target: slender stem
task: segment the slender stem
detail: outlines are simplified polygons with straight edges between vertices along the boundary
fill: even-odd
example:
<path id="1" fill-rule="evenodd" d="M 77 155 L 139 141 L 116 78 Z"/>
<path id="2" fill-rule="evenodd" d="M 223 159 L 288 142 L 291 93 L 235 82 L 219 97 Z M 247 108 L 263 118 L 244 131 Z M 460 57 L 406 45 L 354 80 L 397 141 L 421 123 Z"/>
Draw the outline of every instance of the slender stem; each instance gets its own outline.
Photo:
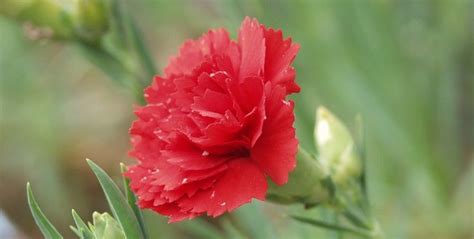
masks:
<path id="1" fill-rule="evenodd" d="M 334 224 L 339 225 L 340 222 L 338 221 L 340 221 L 339 216 L 337 213 L 334 213 Z M 335 234 L 335 238 L 338 239 L 343 239 L 343 235 L 344 236 L 342 232 L 340 231 L 336 231 Z"/>
<path id="2" fill-rule="evenodd" d="M 147 77 L 151 78 L 152 77 L 157 73 L 157 71 L 155 67 L 155 63 L 146 44 L 144 40 L 143 34 L 137 26 L 134 20 L 131 16 L 129 16 L 130 20 L 130 28 L 132 32 L 132 39 L 134 43 L 135 47 L 135 50 L 139 58 L 139 59 L 143 65 L 145 72 L 146 70 Z M 149 79 L 146 79 L 145 84 L 149 84 Z"/>
<path id="3" fill-rule="evenodd" d="M 225 213 L 222 217 L 229 222 L 229 223 L 242 238 L 252 238 L 248 233 L 246 229 L 243 226 L 238 220 L 238 219 L 233 216 L 232 214 L 228 213 L 226 215 Z"/>
<path id="4" fill-rule="evenodd" d="M 360 204 L 354 205 L 346 202 L 349 200 L 350 202 L 351 200 L 344 197 L 346 195 L 339 195 L 336 199 L 336 203 L 342 210 L 341 209 L 341 214 L 350 222 L 355 226 L 369 230 L 373 229 L 372 221 L 372 216 L 369 215 Z M 358 212 L 362 212 L 363 216 L 362 214 Z M 356 211 L 353 210 L 355 209 Z"/>
<path id="5" fill-rule="evenodd" d="M 365 230 L 361 230 L 344 226 L 340 225 L 332 224 L 322 221 L 319 220 L 306 218 L 298 216 L 290 216 L 295 220 L 315 226 L 331 230 L 341 231 L 342 232 L 350 233 L 366 238 L 372 238 L 372 234 L 369 232 Z"/>
<path id="6" fill-rule="evenodd" d="M 360 178 L 360 185 L 362 194 L 363 208 L 365 212 L 369 213 L 370 207 L 370 203 L 368 194 L 367 183 L 367 165 L 365 145 L 366 145 L 365 138 L 365 131 L 361 115 L 357 115 L 356 120 L 356 127 L 357 129 L 356 136 L 357 134 L 356 147 L 361 160 L 362 168 L 362 172 Z"/>
<path id="7" fill-rule="evenodd" d="M 343 214 L 347 219 L 355 225 L 359 227 L 361 227 L 370 230 L 372 229 L 372 226 L 368 224 L 366 219 L 364 219 L 360 218 L 360 216 L 348 209 L 344 211 Z"/>

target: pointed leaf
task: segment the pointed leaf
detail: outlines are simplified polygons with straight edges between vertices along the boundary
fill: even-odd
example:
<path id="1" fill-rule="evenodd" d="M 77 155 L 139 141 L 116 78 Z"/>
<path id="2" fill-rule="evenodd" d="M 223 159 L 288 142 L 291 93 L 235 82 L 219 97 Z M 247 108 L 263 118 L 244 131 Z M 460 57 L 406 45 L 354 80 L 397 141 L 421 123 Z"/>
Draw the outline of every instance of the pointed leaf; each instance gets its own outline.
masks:
<path id="1" fill-rule="evenodd" d="M 363 228 L 370 230 L 371 228 L 371 226 L 363 219 L 357 214 L 354 212 L 347 210 L 342 214 L 349 220 L 349 221 L 358 227 Z"/>
<path id="2" fill-rule="evenodd" d="M 361 175 L 359 180 L 363 196 L 362 202 L 363 201 L 362 207 L 367 213 L 370 209 L 367 187 L 367 165 L 366 154 L 365 131 L 362 116 L 357 114 L 356 119 L 356 132 L 355 141 L 357 152 L 358 153 L 361 160 L 361 166 L 362 170 Z"/>
<path id="3" fill-rule="evenodd" d="M 126 238 L 131 239 L 135 239 L 144 238 L 144 236 L 140 229 L 140 226 L 136 217 L 132 209 L 128 205 L 123 195 L 117 186 L 113 181 L 106 173 L 105 171 L 93 162 L 87 158 L 87 162 L 99 181 L 100 184 L 103 190 L 111 210 L 115 218 L 121 226 L 125 234 Z"/>
<path id="4" fill-rule="evenodd" d="M 81 238 L 93 238 L 93 234 L 92 233 L 88 227 L 74 209 L 72 209 L 72 215 L 74 220 L 76 224 L 77 230 L 78 232 L 82 232 L 81 235 L 82 235 Z"/>
<path id="5" fill-rule="evenodd" d="M 134 87 L 130 85 L 135 76 L 128 71 L 119 60 L 118 60 L 112 55 L 103 49 L 103 48 L 92 45 L 84 44 L 78 44 L 79 49 L 83 55 L 85 57 L 91 62 L 95 65 L 101 70 L 110 78 L 118 83 L 128 87 Z"/>
<path id="6" fill-rule="evenodd" d="M 143 65 L 145 70 L 147 73 L 147 80 L 152 78 L 157 72 L 155 66 L 154 61 L 148 50 L 146 45 L 143 39 L 143 36 L 140 30 L 137 26 L 132 17 L 129 17 L 129 23 L 131 38 L 132 43 L 135 51 L 139 59 Z M 144 82 L 145 85 L 147 85 L 151 82 L 146 81 L 148 82 Z"/>
<path id="7" fill-rule="evenodd" d="M 79 229 L 81 233 L 81 239 L 96 239 L 93 234 L 90 233 L 88 229 L 81 228 Z"/>
<path id="8" fill-rule="evenodd" d="M 60 239 L 64 238 L 62 236 L 46 217 L 41 210 L 34 197 L 31 187 L 30 183 L 28 181 L 27 186 L 27 192 L 28 204 L 29 206 L 34 219 L 37 225 L 40 229 L 44 237 L 48 239 Z"/>
<path id="9" fill-rule="evenodd" d="M 148 238 L 147 233 L 147 231 L 144 222 L 143 215 L 139 207 L 137 206 L 135 194 L 131 191 L 130 186 L 129 187 L 130 180 L 124 176 L 123 175 L 127 169 L 125 165 L 122 162 L 120 165 L 123 180 L 123 184 L 127 201 L 129 205 L 132 209 L 134 213 L 137 218 L 141 229 L 144 236 L 144 238 Z"/>
<path id="10" fill-rule="evenodd" d="M 123 47 L 127 46 L 129 40 L 127 34 L 127 30 L 125 20 L 125 13 L 123 5 L 121 1 L 122 0 L 111 0 L 110 3 L 111 15 L 111 19 L 112 31 L 114 34 L 114 40 L 116 41 Z"/>
<path id="11" fill-rule="evenodd" d="M 83 239 L 81 234 L 78 229 L 71 225 L 69 227 L 75 234 L 76 235 L 80 238 Z"/>

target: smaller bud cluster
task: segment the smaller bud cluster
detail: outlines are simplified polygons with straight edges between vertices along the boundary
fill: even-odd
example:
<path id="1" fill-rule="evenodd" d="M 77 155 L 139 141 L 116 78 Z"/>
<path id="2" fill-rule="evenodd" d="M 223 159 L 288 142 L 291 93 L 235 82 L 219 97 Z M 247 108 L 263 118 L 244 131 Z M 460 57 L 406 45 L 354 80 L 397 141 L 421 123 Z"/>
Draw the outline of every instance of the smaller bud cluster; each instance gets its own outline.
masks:
<path id="1" fill-rule="evenodd" d="M 73 0 L 69 1 L 53 0 L 2 0 L 0 3 L 0 14 L 15 19 L 24 23 L 24 29 L 27 37 L 34 40 L 41 39 L 50 38 L 68 40 L 77 40 L 91 43 L 95 42 L 103 36 L 107 31 L 109 27 L 109 17 L 108 4 L 103 0 Z"/>
<path id="2" fill-rule="evenodd" d="M 335 191 L 352 193 L 355 191 L 353 187 L 353 182 L 361 176 L 362 170 L 361 156 L 358 154 L 354 140 L 346 126 L 340 120 L 324 107 L 319 107 L 316 112 L 316 120 L 314 130 L 314 138 L 316 154 L 312 155 L 300 147 L 298 151 L 296 169 L 291 172 L 288 183 L 282 186 L 277 186 L 270 183 L 270 187 L 266 197 L 273 202 L 284 204 L 297 203 L 303 203 L 306 208 L 325 203 L 330 204 L 336 203 Z"/>
<path id="3" fill-rule="evenodd" d="M 94 212 L 93 215 L 93 224 L 89 226 L 96 239 L 125 239 L 124 233 L 123 232 L 120 226 L 116 220 L 110 215 L 107 213 L 102 213 Z"/>
<path id="4" fill-rule="evenodd" d="M 328 229 L 353 233 L 366 238 L 383 238 L 383 234 L 376 220 L 370 213 L 363 165 L 364 161 L 361 126 L 359 121 L 358 127 L 357 138 L 353 137 L 345 125 L 334 115 L 324 107 L 319 107 L 316 111 L 316 117 L 314 131 L 314 144 L 316 153 L 313 155 L 308 153 L 300 147 L 297 156 L 297 165 L 290 175 L 288 183 L 282 186 L 271 184 L 267 194 L 267 199 L 276 203 L 285 204 L 299 203 L 308 208 L 320 205 L 332 211 L 336 218 L 345 218 L 346 223 L 334 224 L 321 220 L 292 215 L 291 217 L 297 221 Z"/>
<path id="5" fill-rule="evenodd" d="M 76 227 L 71 226 L 71 228 L 76 234 L 80 239 L 124 239 L 126 238 L 123 230 L 120 225 L 110 214 L 106 213 L 102 213 L 94 212 L 92 216 L 94 222 L 90 223 L 90 222 L 86 225 L 73 209 L 73 216 L 76 223 Z"/>
<path id="6" fill-rule="evenodd" d="M 314 132 L 314 136 L 317 150 L 318 150 L 319 161 L 326 169 L 330 171 L 331 177 L 334 183 L 338 186 L 346 186 L 350 180 L 360 176 L 362 170 L 360 158 L 356 150 L 354 140 L 349 131 L 341 121 L 324 107 L 317 108 L 316 119 L 316 124 Z"/>

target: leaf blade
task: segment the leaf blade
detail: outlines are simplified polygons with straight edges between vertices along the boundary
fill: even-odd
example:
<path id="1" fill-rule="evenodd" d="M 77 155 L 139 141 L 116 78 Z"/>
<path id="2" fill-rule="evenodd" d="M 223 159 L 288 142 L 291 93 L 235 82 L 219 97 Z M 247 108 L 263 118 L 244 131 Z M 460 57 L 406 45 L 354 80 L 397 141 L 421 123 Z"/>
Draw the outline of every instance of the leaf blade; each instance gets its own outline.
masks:
<path id="1" fill-rule="evenodd" d="M 27 186 L 27 194 L 28 204 L 34 219 L 37 225 L 44 236 L 45 238 L 52 239 L 62 239 L 63 237 L 51 223 L 44 214 L 41 210 L 34 197 L 31 187 L 30 183 L 28 181 Z"/>
<path id="2" fill-rule="evenodd" d="M 81 237 L 84 238 L 92 238 L 92 233 L 88 227 L 82 219 L 73 208 L 72 210 L 72 215 L 74 220 L 76 224 L 76 230 L 81 233 Z"/>
<path id="3" fill-rule="evenodd" d="M 146 82 L 143 83 L 147 85 L 151 82 L 148 82 L 157 72 L 154 61 L 143 38 L 144 38 L 142 33 L 130 15 L 129 17 L 129 23 L 128 23 L 130 28 L 131 40 L 136 53 L 138 55 L 139 59 L 143 65 L 148 77 Z"/>
<path id="4" fill-rule="evenodd" d="M 143 217 L 143 215 L 140 209 L 137 205 L 136 202 L 136 198 L 135 194 L 131 191 L 129 184 L 130 184 L 130 180 L 124 176 L 123 175 L 127 169 L 125 165 L 122 162 L 120 165 L 123 181 L 123 185 L 125 190 L 125 194 L 127 201 L 129 205 L 132 209 L 137 219 L 145 239 L 148 238 L 148 234 L 146 228 Z"/>
<path id="5" fill-rule="evenodd" d="M 131 208 L 129 206 L 122 193 L 118 187 L 113 181 L 106 173 L 103 169 L 89 159 L 85 159 L 96 176 L 103 190 L 107 200 L 110 208 L 116 220 L 118 221 L 122 228 L 126 237 L 130 239 L 140 238 L 144 238 L 144 236 L 140 229 L 140 227 L 137 219 Z"/>

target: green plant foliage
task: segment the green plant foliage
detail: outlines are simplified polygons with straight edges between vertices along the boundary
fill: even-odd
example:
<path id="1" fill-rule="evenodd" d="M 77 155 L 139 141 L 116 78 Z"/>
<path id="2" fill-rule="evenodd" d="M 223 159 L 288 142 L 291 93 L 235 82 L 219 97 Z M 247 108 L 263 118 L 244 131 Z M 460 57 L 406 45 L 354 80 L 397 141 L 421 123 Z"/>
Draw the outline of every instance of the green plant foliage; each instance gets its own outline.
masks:
<path id="1" fill-rule="evenodd" d="M 146 237 L 147 239 L 147 234 L 144 221 L 142 212 L 138 206 L 136 202 L 136 197 L 131 190 L 129 185 L 130 181 L 129 179 L 122 175 L 124 191 L 125 191 L 125 196 L 127 200 L 128 204 L 132 209 L 139 223 L 141 229 L 145 239 Z M 126 166 L 122 163 L 120 165 L 121 173 L 123 174 L 126 170 Z"/>
<path id="2" fill-rule="evenodd" d="M 141 231 L 139 223 L 133 211 L 129 206 L 124 196 L 120 190 L 110 177 L 106 173 L 106 172 L 93 162 L 87 158 L 87 162 L 96 176 L 103 190 L 111 210 L 114 216 L 117 220 L 121 226 L 125 234 L 126 238 L 131 239 L 131 238 L 136 239 L 144 238 L 143 232 Z"/>
<path id="3" fill-rule="evenodd" d="M 364 147 L 359 146 L 358 135 L 354 137 L 358 150 L 363 149 L 363 167 L 368 171 L 359 178 L 371 199 L 371 206 L 388 238 L 407 238 L 458 239 L 473 238 L 472 217 L 468 212 L 472 209 L 473 156 L 472 145 L 474 133 L 471 121 L 474 107 L 474 70 L 472 22 L 473 1 L 457 0 L 450 1 L 292 0 L 244 0 L 240 1 L 148 0 L 106 0 L 112 4 L 112 18 L 110 30 L 98 45 L 106 49 L 103 62 L 90 61 L 104 52 L 95 52 L 92 46 L 86 54 L 78 54 L 67 42 L 31 41 L 23 36 L 22 23 L 14 22 L 8 17 L 0 16 L 0 132 L 0 177 L 0 187 L 8 192 L 0 197 L 0 208 L 25 237 L 38 238 L 38 231 L 31 230 L 36 222 L 19 198 L 11 197 L 23 193 L 25 177 L 34 180 L 34 186 L 43 195 L 53 195 L 42 208 L 65 238 L 73 238 L 72 232 L 66 230 L 71 221 L 67 208 L 77 208 L 91 213 L 102 196 L 90 191 L 92 181 L 84 177 L 82 164 L 77 162 L 87 154 L 113 162 L 128 149 L 126 129 L 132 117 L 133 94 L 142 95 L 140 84 L 146 85 L 148 70 L 127 52 L 131 45 L 125 12 L 134 18 L 150 48 L 148 52 L 157 62 L 153 65 L 160 71 L 167 63 L 168 57 L 179 52 L 179 45 L 187 39 L 198 37 L 209 28 L 227 27 L 234 39 L 243 16 L 253 16 L 266 25 L 283 30 L 284 35 L 301 45 L 295 64 L 298 84 L 302 87 L 301 93 L 294 95 L 297 133 L 300 144 L 311 152 L 315 106 L 325 105 L 347 124 L 357 112 L 363 116 L 365 129 Z M 314 227 L 304 225 L 282 215 L 288 214 L 316 218 L 332 223 L 346 223 L 347 219 L 334 220 L 333 214 L 324 210 L 311 210 L 290 206 L 284 208 L 261 202 L 252 202 L 236 212 L 234 217 L 245 225 L 252 238 L 341 238 Z M 224 237 L 216 219 L 206 218 L 169 225 L 164 218 L 148 211 L 145 216 L 150 238 L 210 238 L 206 232 L 212 232 L 215 238 Z M 12 12 L 5 4 L 20 7 L 33 1 L 0 0 L 0 11 L 10 17 Z M 35 6 L 30 13 L 39 15 L 48 10 L 46 21 L 56 21 L 57 11 Z M 108 80 L 109 76 L 120 82 L 137 79 L 129 88 L 135 88 L 138 92 L 130 93 Z M 63 29 L 71 22 L 64 17 L 65 21 L 53 26 L 60 33 L 71 34 Z M 110 46 L 121 41 L 125 42 L 121 50 Z M 119 172 L 109 172 L 113 179 Z M 353 125 L 348 124 L 348 129 L 353 132 Z"/>
<path id="4" fill-rule="evenodd" d="M 372 236 L 367 232 L 360 230 L 343 226 L 336 224 L 332 224 L 322 221 L 315 219 L 306 218 L 298 216 L 290 216 L 294 219 L 300 222 L 308 224 L 326 229 L 341 232 L 354 234 L 365 238 L 372 238 Z"/>
<path id="5" fill-rule="evenodd" d="M 64 238 L 62 236 L 46 217 L 41 210 L 34 197 L 31 187 L 30 183 L 27 183 L 27 190 L 28 204 L 29 206 L 34 219 L 37 225 L 43 234 L 45 238 L 50 239 L 60 239 Z"/>

